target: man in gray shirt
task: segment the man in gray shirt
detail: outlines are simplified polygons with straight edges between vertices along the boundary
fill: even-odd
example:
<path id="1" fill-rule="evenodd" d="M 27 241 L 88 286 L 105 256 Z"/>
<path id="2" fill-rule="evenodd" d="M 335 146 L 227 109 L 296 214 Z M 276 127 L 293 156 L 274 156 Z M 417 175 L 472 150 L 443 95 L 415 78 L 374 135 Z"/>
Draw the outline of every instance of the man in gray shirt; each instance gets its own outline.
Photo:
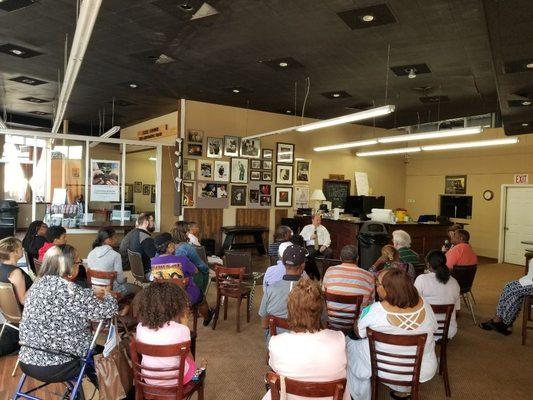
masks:
<path id="1" fill-rule="evenodd" d="M 268 316 L 270 315 L 287 319 L 287 298 L 294 284 L 300 279 L 305 267 L 305 262 L 306 250 L 302 247 L 295 245 L 291 245 L 283 251 L 282 262 L 285 267 L 285 274 L 281 281 L 274 282 L 265 292 L 260 305 L 259 314 L 262 319 L 262 328 L 265 329 L 265 334 L 268 342 L 270 338 L 269 331 Z"/>

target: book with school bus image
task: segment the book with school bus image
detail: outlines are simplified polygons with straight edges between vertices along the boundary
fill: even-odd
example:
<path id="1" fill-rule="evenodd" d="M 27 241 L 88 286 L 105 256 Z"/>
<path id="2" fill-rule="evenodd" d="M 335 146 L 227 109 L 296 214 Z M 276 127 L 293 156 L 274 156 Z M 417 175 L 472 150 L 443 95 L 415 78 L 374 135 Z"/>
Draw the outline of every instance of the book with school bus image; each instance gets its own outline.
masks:
<path id="1" fill-rule="evenodd" d="M 152 265 L 151 270 L 152 274 L 155 279 L 182 279 L 186 276 L 184 275 L 181 263 L 172 262 L 174 263 Z"/>

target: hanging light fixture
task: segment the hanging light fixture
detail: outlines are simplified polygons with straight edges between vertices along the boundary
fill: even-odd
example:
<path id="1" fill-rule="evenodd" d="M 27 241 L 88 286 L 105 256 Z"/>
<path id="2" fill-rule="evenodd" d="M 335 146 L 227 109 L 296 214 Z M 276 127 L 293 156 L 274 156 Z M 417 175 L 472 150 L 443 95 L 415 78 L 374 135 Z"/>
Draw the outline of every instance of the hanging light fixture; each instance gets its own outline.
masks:
<path id="1" fill-rule="evenodd" d="M 428 132 L 409 134 L 384 137 L 377 139 L 379 143 L 388 143 L 418 140 L 437 139 L 449 137 L 468 135 L 473 135 L 481 133 L 484 129 L 480 127 L 472 127 L 452 129 Z"/>

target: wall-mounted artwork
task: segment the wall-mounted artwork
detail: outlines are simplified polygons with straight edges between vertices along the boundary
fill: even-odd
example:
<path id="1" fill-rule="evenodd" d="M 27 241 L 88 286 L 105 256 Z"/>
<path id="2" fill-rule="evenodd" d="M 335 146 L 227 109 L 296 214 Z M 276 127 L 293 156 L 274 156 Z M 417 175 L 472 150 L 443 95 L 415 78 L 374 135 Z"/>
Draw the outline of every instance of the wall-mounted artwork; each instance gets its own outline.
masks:
<path id="1" fill-rule="evenodd" d="M 242 158 L 231 158 L 231 183 L 248 183 L 248 159 Z"/>
<path id="2" fill-rule="evenodd" d="M 189 129 L 187 132 L 187 139 L 188 143 L 197 143 L 202 144 L 203 142 L 204 137 L 204 133 L 202 130 L 194 129 Z"/>
<path id="3" fill-rule="evenodd" d="M 247 187 L 243 185 L 232 185 L 231 188 L 231 205 L 234 206 L 246 206 L 246 191 Z"/>
<path id="4" fill-rule="evenodd" d="M 253 159 L 252 161 L 251 159 L 251 169 L 261 169 L 261 160 L 257 159 Z"/>
<path id="5" fill-rule="evenodd" d="M 294 189 L 294 208 L 296 209 L 301 208 L 305 208 L 309 207 L 309 187 L 307 186 L 295 186 Z"/>
<path id="6" fill-rule="evenodd" d="M 140 181 L 135 181 L 134 184 L 134 193 L 142 193 L 142 182 Z"/>
<path id="7" fill-rule="evenodd" d="M 208 137 L 207 140 L 207 157 L 210 158 L 222 158 L 223 148 L 223 139 L 218 137 Z"/>
<path id="8" fill-rule="evenodd" d="M 228 157 L 238 157 L 239 155 L 239 137 L 233 136 L 224 136 L 224 155 Z"/>
<path id="9" fill-rule="evenodd" d="M 262 152 L 262 158 L 266 160 L 272 160 L 273 158 L 273 150 L 271 149 L 263 149 Z"/>
<path id="10" fill-rule="evenodd" d="M 272 181 L 272 172 L 270 171 L 263 171 L 262 174 L 262 180 L 265 181 Z"/>
<path id="11" fill-rule="evenodd" d="M 188 144 L 187 151 L 187 155 L 190 156 L 202 156 L 203 149 L 203 145 L 201 144 Z"/>
<path id="12" fill-rule="evenodd" d="M 261 179 L 261 171 L 256 171 L 252 170 L 251 172 L 250 170 L 250 180 L 253 181 L 260 181 Z"/>
<path id="13" fill-rule="evenodd" d="M 252 204 L 259 204 L 259 190 L 254 189 L 250 189 L 249 192 L 249 203 Z"/>
<path id="14" fill-rule="evenodd" d="M 272 168 L 273 164 L 271 160 L 263 160 L 262 163 L 262 169 L 267 170 L 272 170 Z"/>
<path id="15" fill-rule="evenodd" d="M 276 164 L 276 184 L 285 185 L 292 185 L 293 181 L 293 166 L 291 165 Z"/>
<path id="16" fill-rule="evenodd" d="M 209 160 L 198 160 L 198 167 L 199 175 L 198 179 L 201 180 L 213 180 L 213 161 Z"/>
<path id="17" fill-rule="evenodd" d="M 196 161 L 198 160 L 190 159 L 184 159 L 183 168 L 183 180 L 195 180 L 196 178 Z"/>
<path id="18" fill-rule="evenodd" d="M 294 152 L 295 146 L 294 144 L 286 143 L 282 143 L 278 142 L 277 144 L 276 153 L 276 161 L 277 163 L 281 163 L 292 164 L 294 161 Z"/>
<path id="19" fill-rule="evenodd" d="M 151 203 L 155 203 L 156 199 L 156 187 L 155 185 L 151 185 L 151 199 L 150 197 Z"/>
<path id="20" fill-rule="evenodd" d="M 293 189 L 290 187 L 276 187 L 275 190 L 275 206 L 278 207 L 288 207 L 292 206 L 292 201 Z"/>
<path id="21" fill-rule="evenodd" d="M 125 184 L 125 203 L 133 203 L 133 185 L 131 184 Z"/>
<path id="22" fill-rule="evenodd" d="M 255 158 L 260 158 L 261 151 L 260 148 L 260 139 L 241 139 L 240 152 L 240 157 Z"/>
<path id="23" fill-rule="evenodd" d="M 459 175 L 455 176 L 445 176 L 445 194 L 466 194 L 467 176 L 465 175 Z"/>
<path id="24" fill-rule="evenodd" d="M 295 178 L 296 183 L 303 183 L 308 184 L 310 181 L 310 170 L 311 160 L 296 160 L 296 180 Z"/>
<path id="25" fill-rule="evenodd" d="M 151 187 L 152 186 L 148 184 L 144 184 L 143 187 L 143 195 L 150 195 Z"/>
<path id="26" fill-rule="evenodd" d="M 183 195 L 183 206 L 188 207 L 193 207 L 195 203 L 194 198 L 194 194 L 195 184 L 192 182 L 184 182 L 182 187 Z"/>
<path id="27" fill-rule="evenodd" d="M 214 163 L 214 180 L 220 182 L 227 182 L 229 181 L 230 171 L 230 162 L 228 161 L 216 160 Z"/>

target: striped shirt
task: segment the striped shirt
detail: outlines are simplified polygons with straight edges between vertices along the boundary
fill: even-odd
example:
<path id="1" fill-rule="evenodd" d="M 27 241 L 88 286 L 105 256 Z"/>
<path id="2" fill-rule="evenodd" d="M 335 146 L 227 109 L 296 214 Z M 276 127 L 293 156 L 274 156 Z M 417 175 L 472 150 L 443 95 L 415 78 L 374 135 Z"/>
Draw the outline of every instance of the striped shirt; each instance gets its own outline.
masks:
<path id="1" fill-rule="evenodd" d="M 323 279 L 323 289 L 329 293 L 343 295 L 363 295 L 362 309 L 374 301 L 375 283 L 375 278 L 372 273 L 358 267 L 355 264 L 343 263 L 342 264 L 334 266 L 328 268 Z M 328 305 L 328 314 L 333 327 L 339 327 L 334 324 L 335 319 L 334 315 L 347 315 L 341 311 L 353 311 L 355 306 L 330 302 Z"/>
<path id="2" fill-rule="evenodd" d="M 407 247 L 403 247 L 398 249 L 399 255 L 400 253 L 400 258 L 403 263 L 409 263 L 415 265 L 419 264 L 421 263 L 419 255 L 414 251 L 411 249 Z"/>

